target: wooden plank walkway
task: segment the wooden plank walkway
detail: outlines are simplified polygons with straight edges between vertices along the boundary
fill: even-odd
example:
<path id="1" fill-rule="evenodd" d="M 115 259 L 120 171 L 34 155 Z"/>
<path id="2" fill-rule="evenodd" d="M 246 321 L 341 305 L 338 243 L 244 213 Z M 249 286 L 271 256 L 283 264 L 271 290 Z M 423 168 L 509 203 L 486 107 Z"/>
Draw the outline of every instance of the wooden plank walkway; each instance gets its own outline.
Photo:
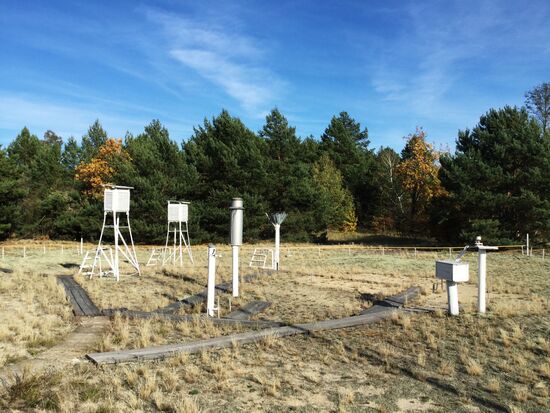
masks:
<path id="1" fill-rule="evenodd" d="M 93 317 L 101 315 L 101 312 L 91 300 L 85 290 L 74 280 L 73 276 L 67 275 L 62 276 L 58 276 L 58 281 L 62 284 L 65 289 L 66 294 L 73 308 L 73 311 L 76 316 L 88 316 Z"/>
<path id="2" fill-rule="evenodd" d="M 204 320 L 216 325 L 240 325 L 253 328 L 261 328 L 278 327 L 284 324 L 267 320 L 253 320 L 241 319 L 221 318 L 209 317 L 205 314 L 195 314 L 181 315 L 151 312 L 139 311 L 121 308 L 119 309 L 105 309 L 101 311 L 102 315 L 109 317 L 111 317 L 118 313 L 122 316 L 132 319 L 162 319 L 177 322 L 191 322 L 199 320 Z"/>
<path id="3" fill-rule="evenodd" d="M 237 320 L 249 320 L 253 316 L 263 311 L 272 305 L 271 303 L 266 301 L 253 301 L 248 303 L 242 307 L 230 313 L 226 318 Z"/>
<path id="4" fill-rule="evenodd" d="M 199 293 L 182 299 L 170 304 L 167 306 L 154 311 L 155 313 L 172 314 L 176 312 L 183 307 L 192 307 L 201 304 L 206 301 L 207 297 L 207 289 Z M 232 293 L 232 282 L 224 282 L 216 285 L 216 289 L 225 293 Z M 254 280 L 259 277 L 256 275 L 249 275 L 242 277 L 241 282 L 249 282 Z"/>
<path id="5" fill-rule="evenodd" d="M 182 352 L 193 353 L 211 349 L 226 348 L 238 344 L 245 344 L 260 341 L 270 337 L 284 337 L 301 334 L 307 334 L 321 330 L 328 330 L 352 327 L 373 323 L 391 317 L 392 313 L 399 308 L 406 302 L 415 298 L 420 292 L 420 288 L 414 287 L 402 293 L 382 301 L 359 315 L 335 320 L 327 320 L 309 323 L 277 327 L 203 340 L 193 342 L 152 347 L 139 349 L 87 354 L 88 359 L 97 364 L 104 364 L 121 363 L 144 360 L 163 359 Z"/>

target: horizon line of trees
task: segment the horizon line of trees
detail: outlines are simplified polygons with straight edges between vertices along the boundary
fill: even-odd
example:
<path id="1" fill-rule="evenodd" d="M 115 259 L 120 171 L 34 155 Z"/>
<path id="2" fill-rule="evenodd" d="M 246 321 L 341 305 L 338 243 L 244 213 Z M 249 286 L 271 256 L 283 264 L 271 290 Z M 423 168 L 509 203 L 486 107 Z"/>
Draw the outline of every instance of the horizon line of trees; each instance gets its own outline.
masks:
<path id="1" fill-rule="evenodd" d="M 93 239 L 99 236 L 102 213 L 102 185 L 109 183 L 132 186 L 131 215 L 134 238 L 139 242 L 156 243 L 164 240 L 166 225 L 166 204 L 168 199 L 191 200 L 190 231 L 193 242 L 227 241 L 229 221 L 228 205 L 232 197 L 239 196 L 246 202 L 245 237 L 252 241 L 272 237 L 272 227 L 265 218 L 265 212 L 285 211 L 289 214 L 283 229 L 286 238 L 298 241 L 325 240 L 328 230 L 354 231 L 359 228 L 378 233 L 395 233 L 422 238 L 433 237 L 442 242 L 470 241 L 480 233 L 489 243 L 517 243 L 528 233 L 537 242 L 548 242 L 550 237 L 550 83 L 542 83 L 526 93 L 525 107 L 490 108 L 473 128 L 459 131 L 454 154 L 437 151 L 427 141 L 425 130 L 419 128 L 407 137 L 401 154 L 388 147 L 371 148 L 367 129 L 345 112 L 333 117 L 321 137 L 300 139 L 279 109 L 272 109 L 261 130 L 255 133 L 226 111 L 194 128 L 192 136 L 180 145 L 171 139 L 167 129 L 155 119 L 137 137 L 127 133 L 123 140 L 110 138 L 97 119 L 79 143 L 72 136 L 66 141 L 50 130 L 40 139 L 26 128 L 5 148 L 0 147 L 0 239 L 19 237 L 78 239 L 82 236 Z"/>

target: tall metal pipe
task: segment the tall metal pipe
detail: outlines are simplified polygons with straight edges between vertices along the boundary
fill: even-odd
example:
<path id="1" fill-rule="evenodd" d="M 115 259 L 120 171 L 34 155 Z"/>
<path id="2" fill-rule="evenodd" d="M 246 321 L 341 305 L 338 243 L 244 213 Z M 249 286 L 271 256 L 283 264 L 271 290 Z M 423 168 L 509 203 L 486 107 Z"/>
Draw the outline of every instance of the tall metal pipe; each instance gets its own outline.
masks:
<path id="1" fill-rule="evenodd" d="M 243 210 L 244 212 L 243 201 L 241 198 L 233 198 L 230 208 L 231 220 L 231 226 L 230 237 L 232 248 L 232 293 L 233 297 L 239 297 L 239 248 L 242 244 L 243 224 Z"/>
<path id="2" fill-rule="evenodd" d="M 274 224 L 275 232 L 275 249 L 274 266 L 274 270 L 278 271 L 279 269 L 280 255 L 280 224 Z"/>
<path id="3" fill-rule="evenodd" d="M 207 295 L 207 315 L 213 318 L 215 309 L 214 303 L 215 301 L 215 297 L 216 259 L 216 246 L 213 244 L 209 244 L 208 249 L 208 272 Z"/>
<path id="4" fill-rule="evenodd" d="M 478 313 L 486 313 L 486 249 L 480 248 L 478 252 L 478 305 Z"/>

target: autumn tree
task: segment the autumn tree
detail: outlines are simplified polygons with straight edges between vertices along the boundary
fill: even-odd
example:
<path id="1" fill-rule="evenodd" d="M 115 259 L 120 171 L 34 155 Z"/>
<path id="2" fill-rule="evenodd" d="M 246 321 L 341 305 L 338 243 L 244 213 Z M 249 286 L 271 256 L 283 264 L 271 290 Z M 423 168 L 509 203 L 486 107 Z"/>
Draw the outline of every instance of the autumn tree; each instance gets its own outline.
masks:
<path id="1" fill-rule="evenodd" d="M 131 160 L 128 153 L 124 150 L 120 139 L 107 139 L 104 144 L 99 147 L 97 155 L 86 163 L 82 162 L 76 167 L 75 179 L 84 184 L 84 192 L 95 197 L 100 197 L 102 194 L 102 186 L 109 183 L 114 174 L 118 163 Z"/>
<path id="2" fill-rule="evenodd" d="M 397 168 L 397 173 L 405 191 L 405 201 L 408 206 L 408 217 L 407 217 L 409 229 L 413 231 L 419 230 L 421 225 L 425 224 L 427 220 L 426 212 L 432 198 L 443 194 L 443 190 L 438 176 L 438 168 L 436 164 L 437 156 L 431 145 L 426 142 L 426 134 L 421 128 L 417 128 L 416 132 L 408 136 L 406 145 L 402 152 L 402 161 Z"/>
<path id="3" fill-rule="evenodd" d="M 374 177 L 377 184 L 377 202 L 378 208 L 373 219 L 372 225 L 374 230 L 384 232 L 388 230 L 396 229 L 405 215 L 404 198 L 404 191 L 400 174 L 398 174 L 398 168 L 401 162 L 401 156 L 391 148 L 386 147 L 380 149 L 376 155 L 376 167 Z"/>

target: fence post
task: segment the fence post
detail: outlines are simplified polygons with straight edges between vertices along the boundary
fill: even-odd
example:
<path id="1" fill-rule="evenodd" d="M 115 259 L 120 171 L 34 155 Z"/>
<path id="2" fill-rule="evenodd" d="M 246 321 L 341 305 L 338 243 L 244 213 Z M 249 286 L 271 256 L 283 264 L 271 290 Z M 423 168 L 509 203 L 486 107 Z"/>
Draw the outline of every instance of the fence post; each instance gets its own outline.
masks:
<path id="1" fill-rule="evenodd" d="M 321 257 L 321 249 L 319 245 L 318 250 L 318 256 Z"/>
<path id="2" fill-rule="evenodd" d="M 26 246 L 24 246 L 23 249 L 23 257 L 26 258 Z"/>
<path id="3" fill-rule="evenodd" d="M 417 259 L 417 250 L 415 246 L 414 251 L 414 258 Z"/>
<path id="4" fill-rule="evenodd" d="M 453 249 L 449 248 L 449 259 L 452 259 L 452 250 Z"/>
<path id="5" fill-rule="evenodd" d="M 545 250 L 543 247 L 542 252 L 542 259 L 544 262 L 545 256 Z"/>
<path id="6" fill-rule="evenodd" d="M 43 248 L 43 255 L 47 254 L 46 253 L 46 247 L 44 243 Z"/>
<path id="7" fill-rule="evenodd" d="M 65 254 L 64 253 L 64 248 L 62 244 L 61 246 L 61 255 Z"/>
<path id="8" fill-rule="evenodd" d="M 4 247 L 2 247 L 2 260 L 4 260 Z"/>

